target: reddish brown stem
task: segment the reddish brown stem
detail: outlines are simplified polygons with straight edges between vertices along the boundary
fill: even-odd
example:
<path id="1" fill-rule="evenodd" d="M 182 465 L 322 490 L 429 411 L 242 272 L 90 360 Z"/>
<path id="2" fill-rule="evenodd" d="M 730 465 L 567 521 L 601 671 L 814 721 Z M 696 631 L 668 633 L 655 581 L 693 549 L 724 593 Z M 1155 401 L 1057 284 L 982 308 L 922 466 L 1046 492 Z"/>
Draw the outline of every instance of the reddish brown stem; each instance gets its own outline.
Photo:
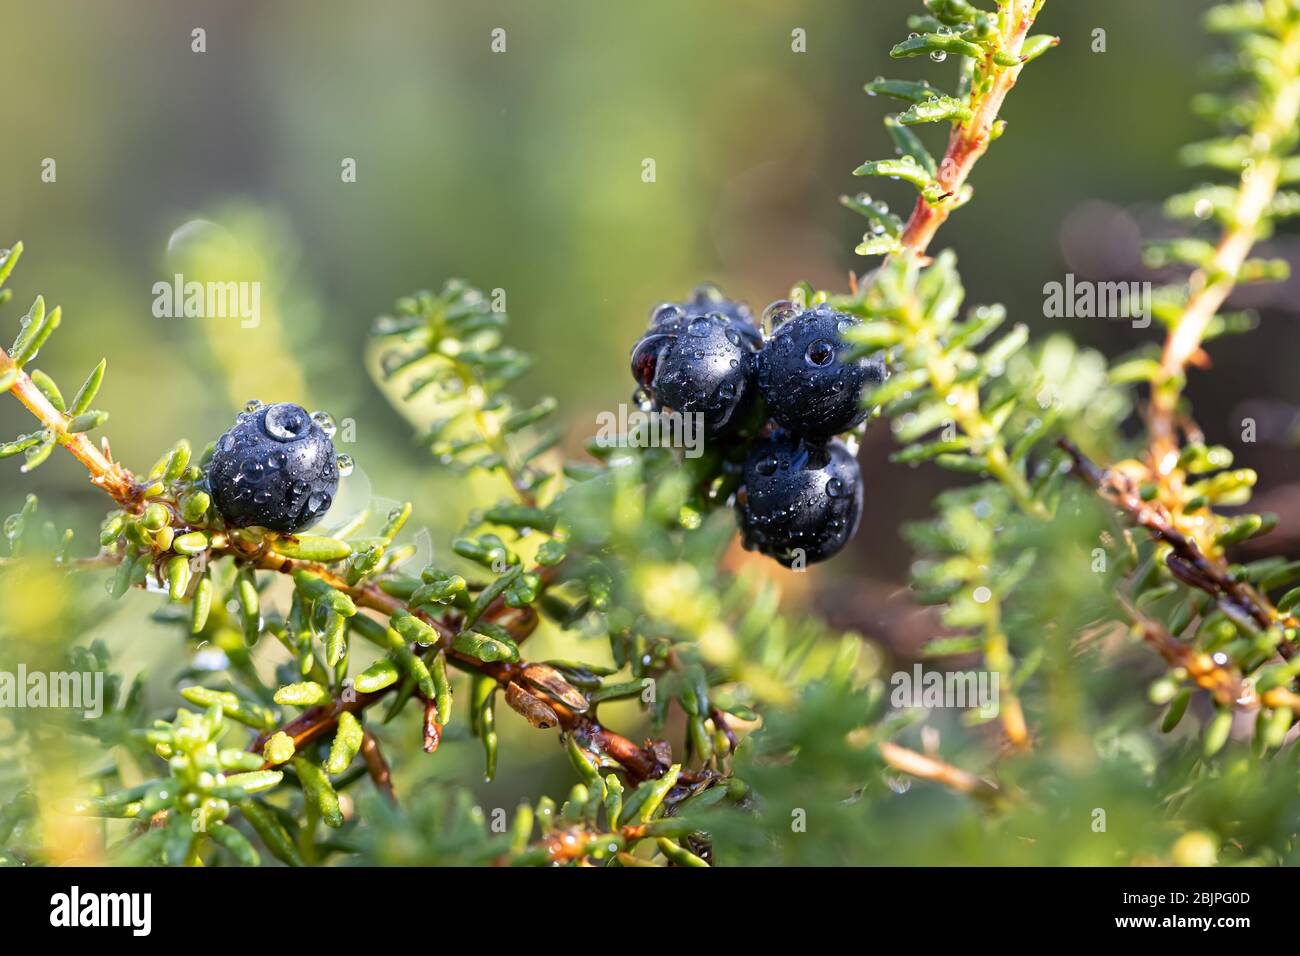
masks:
<path id="1" fill-rule="evenodd" d="M 1172 550 L 1165 563 L 1179 580 L 1210 595 L 1224 612 L 1235 619 L 1247 618 L 1263 630 L 1277 625 L 1294 626 L 1299 622 L 1292 616 L 1280 613 L 1266 597 L 1247 582 L 1236 579 L 1223 561 L 1206 556 L 1194 540 L 1176 527 L 1165 507 L 1157 500 L 1147 501 L 1142 498 L 1130 477 L 1117 471 L 1102 469 L 1065 438 L 1057 442 L 1072 458 L 1075 470 L 1099 495 L 1119 508 L 1132 523 L 1147 530 L 1152 536 L 1169 545 Z M 1288 660 L 1296 651 L 1295 646 L 1284 642 L 1277 649 Z"/>
<path id="2" fill-rule="evenodd" d="M 391 770 L 383 755 L 378 741 L 371 731 L 365 730 L 360 752 L 368 772 L 376 787 L 395 807 L 397 800 L 391 777 Z"/>
<path id="3" fill-rule="evenodd" d="M 938 229 L 947 219 L 953 208 L 952 201 L 963 192 L 973 168 L 986 151 L 993 137 L 993 128 L 1007 96 L 1018 80 L 1022 66 L 996 67 L 989 52 L 982 71 L 993 74 L 992 84 L 988 92 L 979 97 L 972 118 L 953 127 L 945 153 L 939 164 L 936 180 L 944 199 L 932 204 L 919 196 L 900 240 L 905 250 L 917 256 L 923 256 Z M 1018 56 L 1035 18 L 1038 5 L 1031 0 L 1014 0 L 1007 34 L 1003 39 L 1004 52 Z"/>

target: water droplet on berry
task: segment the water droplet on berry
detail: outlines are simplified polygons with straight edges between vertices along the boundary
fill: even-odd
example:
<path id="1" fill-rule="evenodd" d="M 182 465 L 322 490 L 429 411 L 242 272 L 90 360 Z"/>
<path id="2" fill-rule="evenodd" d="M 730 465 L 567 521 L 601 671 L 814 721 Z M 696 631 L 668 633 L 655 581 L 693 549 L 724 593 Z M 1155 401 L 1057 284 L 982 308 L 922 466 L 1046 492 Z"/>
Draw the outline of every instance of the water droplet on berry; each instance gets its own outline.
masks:
<path id="1" fill-rule="evenodd" d="M 710 323 L 708 319 L 704 317 L 700 317 L 693 320 L 687 327 L 687 333 L 694 337 L 704 337 L 708 335 L 710 330 Z"/>
<path id="2" fill-rule="evenodd" d="M 252 485 L 260 484 L 263 480 L 265 476 L 265 466 L 259 461 L 255 459 L 250 459 L 245 463 L 243 468 L 235 474 L 235 481 L 240 481 Z"/>
<path id="3" fill-rule="evenodd" d="M 263 422 L 264 433 L 279 442 L 290 442 L 306 437 L 310 428 L 310 421 L 305 411 L 299 406 L 289 403 L 282 403 L 271 406 L 266 412 Z"/>
<path id="4" fill-rule="evenodd" d="M 651 395 L 643 388 L 637 388 L 632 395 L 633 404 L 641 411 L 646 412 L 652 411 L 654 405 Z"/>
<path id="5" fill-rule="evenodd" d="M 647 337 L 637 344 L 632 353 L 631 364 L 633 375 L 637 382 L 644 387 L 648 387 L 653 383 L 657 369 L 660 347 L 670 339 L 662 335 Z"/>
<path id="6" fill-rule="evenodd" d="M 777 471 L 778 463 L 775 457 L 768 456 L 762 459 L 755 464 L 755 469 L 760 475 L 767 476 L 771 476 Z"/>
<path id="7" fill-rule="evenodd" d="M 244 411 L 249 414 L 254 413 L 263 407 L 264 403 L 257 399 L 249 399 L 244 406 Z"/>
<path id="8" fill-rule="evenodd" d="M 720 288 L 714 282 L 703 282 L 694 289 L 693 298 L 698 302 L 719 302 L 724 300 L 724 296 Z"/>
<path id="9" fill-rule="evenodd" d="M 346 477 L 351 474 L 354 468 L 354 462 L 352 457 L 347 454 L 341 454 L 337 456 L 336 461 L 339 477 Z"/>
<path id="10" fill-rule="evenodd" d="M 770 334 L 798 313 L 793 304 L 788 300 L 777 300 L 766 307 L 761 318 L 762 325 Z"/>
<path id="11" fill-rule="evenodd" d="M 824 367 L 830 364 L 835 358 L 836 352 L 835 344 L 827 340 L 818 340 L 809 345 L 805 353 L 805 360 L 810 364 L 817 367 Z"/>
<path id="12" fill-rule="evenodd" d="M 311 419 L 320 427 L 327 437 L 332 438 L 338 429 L 332 416 L 326 412 L 322 411 L 316 411 L 311 414 Z"/>
<path id="13" fill-rule="evenodd" d="M 683 318 L 685 313 L 681 307 L 675 304 L 667 303 L 659 306 L 654 309 L 651 314 L 651 321 L 652 325 L 658 325 L 664 323 L 671 322 Z"/>
<path id="14" fill-rule="evenodd" d="M 269 489 L 261 488 L 253 495 L 254 502 L 258 504 L 265 504 L 271 500 L 273 496 L 272 492 Z"/>
<path id="15" fill-rule="evenodd" d="M 739 333 L 735 330 L 729 328 L 725 334 L 727 339 L 733 346 L 740 347 L 741 341 Z"/>
<path id="16" fill-rule="evenodd" d="M 831 478 L 827 483 L 825 487 L 826 494 L 832 498 L 837 498 L 843 495 L 844 491 L 843 482 L 837 478 Z"/>

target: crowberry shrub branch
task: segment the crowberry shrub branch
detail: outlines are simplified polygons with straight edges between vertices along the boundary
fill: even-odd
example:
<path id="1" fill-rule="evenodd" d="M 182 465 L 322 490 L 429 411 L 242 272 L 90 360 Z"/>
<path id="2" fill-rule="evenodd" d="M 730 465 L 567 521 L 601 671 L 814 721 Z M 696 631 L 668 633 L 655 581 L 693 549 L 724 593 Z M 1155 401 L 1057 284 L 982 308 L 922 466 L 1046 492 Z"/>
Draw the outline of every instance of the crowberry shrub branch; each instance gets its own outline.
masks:
<path id="1" fill-rule="evenodd" d="M 1069 438 L 1044 454 L 1031 487 L 1053 488 L 1066 461 L 1158 541 L 1154 553 L 1127 540 L 1126 573 L 1134 572 L 1115 609 L 1171 664 L 1171 676 L 1153 687 L 1151 697 L 1181 717 L 1188 700 L 1184 681 L 1211 691 L 1222 707 L 1256 706 L 1243 674 L 1256 672 L 1275 653 L 1290 661 L 1295 621 L 1287 612 L 1296 598 L 1282 598 L 1279 612 L 1266 593 L 1293 580 L 1293 566 L 1273 561 L 1258 567 L 1229 567 L 1222 549 L 1271 527 L 1269 516 L 1218 517 L 1212 508 L 1247 501 L 1254 474 L 1232 470 L 1227 449 L 1205 447 L 1193 425 L 1188 445 L 1179 448 L 1172 429 L 1186 365 L 1208 334 L 1231 330 L 1241 323 L 1217 314 L 1236 280 L 1278 278 L 1278 264 L 1247 259 L 1253 245 L 1292 205 L 1277 193 L 1293 143 L 1297 96 L 1295 49 L 1296 9 L 1293 3 L 1248 3 L 1214 9 L 1209 26 L 1239 34 L 1238 68 L 1255 86 L 1245 97 L 1213 105 L 1227 125 L 1245 124 L 1242 134 L 1188 149 L 1189 158 L 1242 170 L 1239 188 L 1207 187 L 1170 201 L 1170 212 L 1223 221 L 1226 230 L 1218 246 L 1184 240 L 1160 245 L 1152 253 L 1153 262 L 1188 261 L 1196 270 L 1187 288 L 1162 291 L 1156 312 L 1171 328 L 1162 361 L 1131 360 L 1110 373 L 1115 387 L 1143 379 L 1151 382 L 1149 464 L 1126 460 L 1109 470 L 1098 469 Z M 933 292 L 920 296 L 919 322 L 896 308 L 902 297 L 891 291 L 908 268 L 890 260 L 840 307 L 876 320 L 850 333 L 862 350 L 889 349 L 893 379 L 870 399 L 895 420 L 895 431 L 911 441 L 943 427 L 941 438 L 911 445 L 898 457 L 989 474 L 1026 516 L 1052 521 L 1052 498 L 1025 495 L 1027 476 L 1005 469 L 1004 460 L 1020 461 L 1053 433 L 1073 431 L 1089 417 L 1090 435 L 1116 427 L 1127 404 L 1112 388 L 1095 383 L 1084 403 L 1100 400 L 1109 413 L 1059 400 L 1062 381 L 1033 373 L 1016 389 L 1014 365 L 1032 368 L 1018 355 L 1004 374 L 999 361 L 989 375 L 978 357 L 957 351 L 955 380 L 970 382 L 966 400 L 947 394 L 948 408 L 933 399 L 944 395 L 946 377 L 934 362 L 935 344 L 966 336 L 944 334 L 960 297 Z M 949 603 L 945 619 L 956 625 L 976 622 L 953 611 L 952 599 L 974 585 L 983 588 L 986 630 L 997 621 L 997 591 L 967 575 L 955 575 L 952 563 L 977 552 L 967 531 L 949 562 L 922 566 L 921 592 Z M 1259 715 L 1263 739 L 1277 743 L 1291 719 L 1292 672 L 1286 663 L 1254 675 L 1264 706 Z M 1042 408 L 1021 435 L 1002 445 L 987 438 L 1028 414 L 1036 401 Z M 1207 753 L 1223 746 L 1229 714 L 1225 709 L 1206 727 Z M 985 658 L 1005 676 L 1010 673 L 1003 643 L 985 638 Z M 998 414 L 991 423 L 974 416 L 982 391 Z M 1037 359 L 1039 373 L 1062 365 L 1048 355 L 1059 343 L 1044 348 Z M 1024 346 L 1028 336 L 1021 330 L 1001 356 L 1008 359 Z M 860 250 L 899 253 L 878 223 L 883 244 Z M 1094 378 L 1105 366 L 1084 352 L 1084 363 Z M 1195 632 L 1201 648 L 1180 647 L 1178 639 Z M 1203 591 L 1200 599 L 1185 597 L 1179 585 Z M 1149 616 L 1153 609 L 1169 619 L 1169 629 Z M 903 279 L 902 286 L 920 289 L 923 278 Z M 948 640 L 945 647 L 969 650 L 962 640 Z M 940 523 L 951 527 L 954 515 L 947 513 Z"/>
<path id="2" fill-rule="evenodd" d="M 1188 147 L 1183 156 L 1191 164 L 1239 172 L 1234 186 L 1207 185 L 1171 199 L 1165 208 L 1172 217 L 1215 221 L 1223 227 L 1216 244 L 1189 237 L 1156 244 L 1148 255 L 1154 265 L 1187 264 L 1194 270 L 1186 284 L 1161 290 L 1155 314 L 1170 327 L 1160 359 L 1134 359 L 1114 371 L 1115 378 L 1150 382 L 1147 447 L 1142 461 L 1127 459 L 1103 470 L 1067 443 L 1077 471 L 1135 525 L 1148 531 L 1157 545 L 1149 560 L 1137 568 L 1135 602 L 1151 607 L 1173 606 L 1172 631 L 1185 639 L 1193 635 L 1199 648 L 1186 650 L 1173 674 L 1190 675 L 1198 686 L 1240 687 L 1237 697 L 1216 693 L 1222 708 L 1216 725 L 1223 727 L 1233 706 L 1258 707 L 1259 739 L 1277 745 L 1295 716 L 1294 661 L 1298 621 L 1290 612 L 1300 594 L 1290 591 L 1274 602 L 1268 594 L 1295 581 L 1296 567 L 1281 558 L 1245 566 L 1228 564 L 1230 546 L 1272 529 L 1276 516 L 1255 514 L 1219 515 L 1216 508 L 1248 502 L 1256 474 L 1248 469 L 1231 470 L 1232 454 L 1224 447 L 1207 447 L 1181 395 L 1189 364 L 1208 364 L 1201 347 L 1212 336 L 1249 327 L 1250 317 L 1220 311 L 1238 282 L 1279 280 L 1287 275 L 1286 262 L 1250 258 L 1255 244 L 1270 235 L 1274 223 L 1295 214 L 1295 197 L 1280 188 L 1295 178 L 1296 119 L 1300 114 L 1300 6 L 1283 1 L 1221 5 L 1206 15 L 1209 29 L 1234 35 L 1236 47 L 1225 72 L 1243 85 L 1234 95 L 1200 97 L 1198 109 L 1221 126 L 1225 136 Z M 1207 751 L 1221 747 L 1225 736 L 1211 723 L 1207 729 Z M 1184 690 L 1172 697 L 1171 712 L 1180 714 L 1186 699 Z M 1155 689 L 1154 696 L 1167 699 L 1175 693 L 1169 683 Z M 1150 635 L 1153 623 L 1133 614 L 1139 628 Z M 1184 597 L 1183 587 L 1201 595 Z"/>
<path id="3" fill-rule="evenodd" d="M 139 490 L 125 469 L 111 460 L 108 450 L 97 447 L 87 434 L 107 421 L 107 412 L 90 409 L 104 374 L 105 363 L 101 362 L 90 374 L 69 405 L 51 378 L 37 369 L 30 374 L 23 368 L 36 357 L 45 342 L 61 322 L 61 309 L 57 306 L 47 312 L 43 298 L 39 295 L 22 321 L 22 330 L 9 350 L 0 349 L 0 393 L 10 392 L 42 423 L 42 430 L 0 445 L 0 459 L 21 453 L 25 455 L 24 471 L 31 471 L 45 461 L 56 444 L 64 447 L 87 468 L 93 481 L 120 504 L 129 505 L 137 499 Z M 15 267 L 23 251 L 22 243 L 17 243 L 0 255 L 0 288 Z"/>
<path id="4" fill-rule="evenodd" d="M 888 177 L 912 182 L 919 194 L 906 225 L 889 212 L 887 205 L 864 194 L 844 198 L 844 204 L 868 217 L 871 227 L 857 251 L 863 255 L 906 253 L 923 258 L 938 229 L 953 211 L 968 202 L 973 191 L 968 182 L 971 170 L 1007 126 L 998 116 L 1024 65 L 1060 41 L 1056 36 L 1028 36 L 1045 0 L 1000 0 L 996 13 L 987 12 L 964 0 L 926 0 L 927 15 L 913 17 L 908 23 L 918 31 L 892 49 L 891 57 L 928 56 L 939 63 L 952 54 L 963 62 L 956 95 L 945 94 L 931 84 L 880 78 L 866 85 L 868 94 L 894 97 L 911 103 L 905 112 L 885 119 L 900 158 L 867 162 L 855 170 L 855 175 Z M 948 122 L 952 127 L 946 150 L 937 162 L 912 129 L 915 125 Z"/>
<path id="5" fill-rule="evenodd" d="M 267 853 L 289 865 L 321 863 L 340 850 L 317 832 L 349 826 L 346 790 L 367 776 L 390 807 L 397 803 L 391 771 L 368 713 L 385 701 L 390 721 L 410 702 L 422 715 L 423 750 L 437 751 L 453 709 L 449 668 L 470 674 L 470 725 L 482 743 L 489 777 L 496 765 L 498 699 L 536 728 L 559 727 L 580 782 L 561 806 L 545 800 L 519 809 L 506 851 L 472 811 L 459 821 L 477 833 L 469 858 L 527 863 L 607 861 L 699 865 L 711 857 L 708 835 L 686 814 L 746 801 L 749 790 L 730 768 L 756 703 L 792 707 L 789 689 L 828 669 L 816 647 L 835 645 L 840 694 L 855 694 L 856 638 L 832 642 L 817 628 L 787 633 L 739 582 L 723 608 L 714 603 L 720 583 L 682 577 L 690 566 L 674 560 L 686 531 L 698 528 L 718 497 L 664 452 L 556 472 L 540 464 L 553 439 L 529 431 L 552 411 L 553 401 L 518 409 L 503 390 L 527 365 L 497 338 L 503 320 L 476 291 L 454 283 L 441 295 L 414 296 L 376 324 L 385 381 L 407 376 L 399 405 L 440 390 L 424 440 L 443 464 L 501 472 L 516 498 L 476 512 L 453 551 L 493 575 L 480 581 L 434 565 L 408 577 L 400 569 L 412 549 L 394 543 L 411 513 L 410 504 L 391 511 L 370 535 L 364 519 L 349 519 L 320 535 L 232 524 L 213 504 L 223 454 L 248 469 L 261 461 L 240 450 L 253 429 L 287 430 L 315 449 L 320 425 L 295 406 L 249 404 L 233 430 L 196 457 L 182 441 L 141 480 L 117 465 L 130 493 L 104 524 L 99 562 L 116 566 L 109 593 L 118 597 L 135 585 L 165 590 L 171 601 L 156 616 L 222 653 L 221 667 L 180 690 L 199 709 L 139 728 L 139 683 L 112 696 L 122 716 L 111 724 L 78 728 L 130 749 L 143 764 L 163 756 L 167 774 L 82 799 L 70 810 L 79 815 L 136 822 L 109 854 L 113 862 L 195 864 L 220 851 L 247 865 Z M 618 666 L 632 668 L 632 681 L 607 680 L 610 669 L 572 661 L 528 662 L 519 651 L 544 615 L 564 627 L 589 627 L 602 612 Z M 635 743 L 595 717 L 599 704 L 643 695 L 654 681 L 664 688 L 650 709 L 659 729 L 675 701 L 687 716 L 686 759 L 676 761 L 666 740 Z M 964 792 L 992 792 L 955 767 L 892 742 L 885 727 L 865 738 L 873 759 Z M 252 653 L 266 637 L 289 652 L 269 686 L 253 666 Z M 655 533 L 660 561 L 638 571 L 609 567 L 612 554 L 644 554 Z M 26 553 L 34 503 L 5 527 L 15 551 Z M 356 636 L 381 652 L 364 670 L 351 666 Z M 277 580 L 292 582 L 288 613 L 276 611 Z M 383 807 L 369 807 L 375 826 L 405 827 Z M 230 747 L 233 724 L 253 731 L 247 747 Z M 700 536 L 701 555 L 718 547 L 717 533 Z M 627 523 L 628 505 L 646 509 L 642 520 Z M 631 577 L 633 593 L 610 594 Z M 110 666 L 99 647 L 94 668 Z"/>
<path id="6" fill-rule="evenodd" d="M 1036 521 L 1051 518 L 1050 489 L 1035 489 L 1024 467 L 1030 453 L 1074 408 L 1064 407 L 1055 394 L 1060 385 L 1034 369 L 1015 391 L 1006 388 L 1005 365 L 1028 343 L 1028 328 L 1018 325 L 979 354 L 976 350 L 1007 318 L 1001 307 L 980 307 L 964 322 L 956 322 L 964 295 L 951 252 L 932 260 L 925 253 L 937 230 L 952 211 L 970 199 L 970 170 L 1006 126 L 997 116 L 1025 64 L 1059 43 L 1058 37 L 1028 34 L 1042 7 L 1042 2 L 1001 2 L 995 15 L 963 2 L 927 1 L 928 15 L 913 18 L 909 24 L 920 31 L 893 49 L 894 57 L 927 54 L 940 63 L 953 53 L 962 58 L 957 96 L 944 95 L 929 83 L 879 79 L 867 85 L 868 94 L 893 96 L 913 103 L 904 113 L 885 120 L 901 158 L 865 163 L 855 173 L 909 180 L 920 193 L 906 226 L 882 202 L 864 194 L 843 201 L 869 219 L 871 227 L 857 253 L 888 255 L 886 261 L 849 296 L 828 297 L 836 309 L 865 318 L 865 324 L 846 333 L 860 355 L 885 349 L 893 376 L 866 399 L 870 406 L 894 420 L 894 433 L 908 445 L 894 459 L 912 465 L 931 460 L 945 468 L 989 476 L 1018 509 Z M 923 589 L 944 601 L 959 590 L 980 597 L 965 608 L 950 608 L 945 615 L 952 626 L 979 625 L 984 634 L 981 646 L 988 665 L 1002 677 L 1004 687 L 1003 728 L 1015 747 L 1028 746 L 1029 733 L 1013 687 L 1015 663 L 1002 624 L 998 595 L 980 575 L 925 581 Z M 943 158 L 937 163 L 911 128 L 929 122 L 948 122 L 953 126 Z M 952 558 L 924 571 L 932 577 L 953 571 Z M 1081 364 L 1094 367 L 1097 361 L 1085 354 Z M 969 536 L 959 550 L 971 551 Z"/>
<path id="7" fill-rule="evenodd" d="M 427 568 L 422 579 L 377 581 L 401 556 L 398 550 L 385 554 L 411 512 L 409 504 L 392 512 L 374 537 L 266 534 L 223 525 L 198 483 L 199 474 L 183 441 L 142 481 L 108 460 L 91 457 L 88 464 L 95 482 L 113 494 L 117 486 L 101 480 L 111 474 L 131 493 L 114 496 L 123 509 L 110 518 L 101 537 L 109 562 L 119 565 L 113 592 L 165 575 L 173 601 L 190 600 L 193 610 L 183 616 L 188 631 L 213 635 L 230 658 L 230 670 L 246 681 L 253 696 L 199 684 L 182 691 L 187 700 L 206 708 L 202 716 L 182 711 L 174 723 L 148 730 L 146 739 L 171 761 L 171 782 L 135 787 L 81 807 L 80 812 L 171 820 L 166 837 L 157 826 L 125 846 L 122 860 L 144 862 L 160 852 L 172 864 L 199 861 L 203 834 L 247 864 L 258 855 L 226 821 L 235 806 L 275 856 L 291 864 L 315 858 L 312 820 L 340 827 L 337 789 L 301 752 L 333 732 L 327 770 L 342 774 L 358 754 L 382 793 L 393 796 L 389 772 L 375 736 L 354 717 L 393 690 L 399 703 L 418 696 L 426 711 L 425 750 L 435 750 L 451 707 L 447 665 L 473 671 L 480 687 L 505 688 L 507 702 L 540 728 L 558 725 L 636 782 L 657 781 L 671 768 L 673 781 L 689 786 L 699 774 L 667 767 L 666 759 L 595 723 L 586 713 L 590 703 L 554 666 L 522 662 L 516 646 L 537 626 L 537 612 L 529 605 L 553 571 L 524 572 L 522 563 L 496 539 L 458 542 L 459 552 L 505 573 L 491 584 L 469 586 L 462 577 Z M 290 770 L 306 796 L 307 828 L 292 841 L 252 796 L 277 785 Z M 296 656 L 299 679 L 270 692 L 248 664 L 248 649 L 269 632 Z M 287 618 L 266 620 L 256 571 L 274 572 L 294 579 L 293 606 Z M 347 678 L 348 633 L 364 637 L 391 654 L 351 680 Z M 217 563 L 228 556 L 235 564 L 231 588 L 241 636 L 226 640 L 226 601 L 214 596 Z M 260 731 L 247 754 L 216 747 L 230 719 Z M 52 382 L 30 404 L 57 436 L 68 415 L 58 410 Z M 553 520 L 526 506 L 495 508 L 488 517 L 509 524 L 553 525 Z M 19 367 L 49 335 L 46 331 L 32 348 L 20 337 L 8 382 L 22 398 L 30 382 Z M 476 701 L 491 774 L 496 745 L 490 726 L 492 690 Z M 278 727 L 270 704 L 305 708 L 300 717 Z M 30 510 L 5 524 L 12 543 L 22 539 Z M 474 401 L 490 383 L 486 376 L 467 376 Z M 563 556 L 554 539 L 543 561 L 553 569 Z M 361 608 L 381 612 L 389 626 L 359 612 Z M 203 825 L 192 830 L 188 811 L 200 814 Z M 506 423 L 512 432 L 526 425 L 517 415 Z M 432 610 L 459 600 L 459 607 L 440 615 Z M 666 837 L 649 830 L 629 842 Z M 491 359 L 499 385 L 502 353 Z M 324 640 L 325 658 L 313 649 L 314 637 Z M 456 373 L 464 375 L 470 361 L 460 356 Z M 203 569 L 196 577 L 191 560 L 198 555 Z M 207 467 L 214 453 L 211 447 L 200 462 Z M 486 409 L 478 407 L 473 418 L 483 422 Z M 39 317 L 23 326 L 44 328 Z M 253 402 L 244 417 L 258 413 Z"/>
<path id="8" fill-rule="evenodd" d="M 1170 290 L 1183 305 L 1174 308 L 1157 375 L 1153 378 L 1149 424 L 1152 459 L 1167 474 L 1169 456 L 1176 452 L 1175 415 L 1188 365 L 1197 359 L 1203 341 L 1222 308 L 1238 281 L 1285 278 L 1285 262 L 1248 259 L 1254 245 L 1270 233 L 1272 223 L 1294 211 L 1294 195 L 1279 196 L 1280 185 L 1296 178 L 1296 127 L 1300 112 L 1300 26 L 1286 0 L 1216 7 L 1207 20 L 1211 29 L 1238 34 L 1242 38 L 1237 68 L 1247 71 L 1252 84 L 1242 97 L 1202 98 L 1201 110 L 1222 125 L 1229 136 L 1188 147 L 1184 157 L 1193 164 L 1241 170 L 1236 187 L 1208 186 L 1174 198 L 1167 206 L 1170 212 L 1198 219 L 1212 218 L 1224 226 L 1217 243 L 1179 242 L 1151 250 L 1157 263 L 1186 262 L 1195 268 L 1184 290 Z"/>

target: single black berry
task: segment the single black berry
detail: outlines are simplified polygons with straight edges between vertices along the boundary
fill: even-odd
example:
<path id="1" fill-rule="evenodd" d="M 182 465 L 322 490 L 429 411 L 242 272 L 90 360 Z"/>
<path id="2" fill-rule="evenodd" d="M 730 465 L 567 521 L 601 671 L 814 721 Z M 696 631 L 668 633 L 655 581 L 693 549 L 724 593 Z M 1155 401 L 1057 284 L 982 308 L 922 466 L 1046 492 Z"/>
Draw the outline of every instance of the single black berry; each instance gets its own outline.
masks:
<path id="1" fill-rule="evenodd" d="M 722 434 L 739 421 L 755 395 L 752 383 L 752 365 L 758 346 L 747 324 L 716 311 L 693 316 L 676 306 L 667 306 L 675 313 L 658 317 L 632 351 L 631 366 L 633 375 L 656 409 L 702 416 L 705 434 L 711 437 Z"/>
<path id="2" fill-rule="evenodd" d="M 762 552 L 786 566 L 802 566 L 827 559 L 838 553 L 856 532 L 862 508 L 863 493 L 860 469 L 852 453 L 842 441 L 816 442 L 777 429 L 771 436 L 755 441 L 744 464 L 742 484 L 736 501 L 744 547 Z"/>
<path id="3" fill-rule="evenodd" d="M 333 427 L 327 416 L 322 416 L 329 430 L 299 405 L 288 403 L 264 405 L 252 401 L 233 426 L 219 438 L 208 469 L 208 482 L 213 501 L 228 526 L 258 526 L 281 532 L 291 533 L 303 530 L 319 520 L 330 507 L 338 487 L 339 467 L 331 437 Z"/>
<path id="4" fill-rule="evenodd" d="M 864 420 L 869 412 L 862 404 L 863 395 L 884 381 L 885 369 L 883 361 L 868 357 L 846 360 L 843 334 L 860 321 L 823 305 L 798 314 L 776 327 L 755 360 L 757 385 L 766 402 L 770 416 L 787 430 L 814 438 L 827 438 L 848 430 Z"/>

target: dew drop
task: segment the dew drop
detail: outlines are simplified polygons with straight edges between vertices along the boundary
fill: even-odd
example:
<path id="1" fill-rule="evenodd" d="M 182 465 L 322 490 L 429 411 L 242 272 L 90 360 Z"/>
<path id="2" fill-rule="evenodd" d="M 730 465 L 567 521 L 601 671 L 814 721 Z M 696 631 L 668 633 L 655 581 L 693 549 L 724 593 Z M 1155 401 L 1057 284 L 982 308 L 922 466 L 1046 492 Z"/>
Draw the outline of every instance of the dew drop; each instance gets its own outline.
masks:
<path id="1" fill-rule="evenodd" d="M 316 411 L 311 414 L 311 419 L 320 427 L 327 437 L 332 438 L 337 431 L 337 427 L 333 418 L 329 413 L 322 411 Z"/>
<path id="2" fill-rule="evenodd" d="M 945 61 L 947 57 L 947 53 L 941 50 L 935 50 L 930 53 L 930 59 L 935 62 L 941 62 Z"/>
<path id="3" fill-rule="evenodd" d="M 660 335 L 644 338 L 635 348 L 632 354 L 631 363 L 632 371 L 635 378 L 642 386 L 649 387 L 654 380 L 657 368 L 660 348 L 669 340 L 666 336 Z"/>
<path id="4" fill-rule="evenodd" d="M 793 303 L 788 300 L 778 300 L 767 306 L 762 315 L 761 320 L 764 327 L 770 334 L 798 313 Z"/>
<path id="5" fill-rule="evenodd" d="M 244 411 L 250 414 L 255 413 L 263 407 L 264 403 L 257 399 L 249 399 L 244 406 Z"/>
<path id="6" fill-rule="evenodd" d="M 648 412 L 653 410 L 653 401 L 651 396 L 647 390 L 643 388 L 638 388 L 633 392 L 632 399 L 635 406 L 641 411 Z"/>
<path id="7" fill-rule="evenodd" d="M 825 487 L 826 494 L 832 498 L 837 498 L 842 496 L 844 492 L 843 482 L 837 478 L 831 478 L 827 483 Z"/>
<path id="8" fill-rule="evenodd" d="M 693 298 L 698 302 L 719 302 L 723 301 L 725 297 L 718 285 L 712 282 L 707 281 L 698 285 L 693 292 Z"/>
<path id="9" fill-rule="evenodd" d="M 657 325 L 674 321 L 683 318 L 685 313 L 680 306 L 671 303 L 667 303 L 659 306 L 654 309 L 651 315 L 651 321 L 652 325 Z"/>
<path id="10" fill-rule="evenodd" d="M 835 358 L 836 350 L 834 343 L 823 339 L 814 342 L 809 345 L 805 353 L 805 360 L 811 365 L 818 367 L 824 367 L 830 364 Z"/>
<path id="11" fill-rule="evenodd" d="M 687 332 L 690 336 L 697 337 L 704 337 L 708 335 L 710 331 L 710 323 L 708 318 L 704 317 L 700 317 L 693 320 L 687 327 Z"/>
<path id="12" fill-rule="evenodd" d="M 266 412 L 263 424 L 265 434 L 279 442 L 289 442 L 305 437 L 310 427 L 310 422 L 304 411 L 298 406 L 287 403 L 282 403 L 270 407 Z"/>
<path id="13" fill-rule="evenodd" d="M 770 476 L 776 473 L 778 466 L 777 460 L 773 456 L 768 456 L 757 462 L 754 469 L 761 475 L 766 476 Z"/>
<path id="14" fill-rule="evenodd" d="M 339 477 L 346 477 L 350 475 L 354 468 L 354 462 L 352 456 L 345 454 L 340 454 L 336 458 Z"/>

